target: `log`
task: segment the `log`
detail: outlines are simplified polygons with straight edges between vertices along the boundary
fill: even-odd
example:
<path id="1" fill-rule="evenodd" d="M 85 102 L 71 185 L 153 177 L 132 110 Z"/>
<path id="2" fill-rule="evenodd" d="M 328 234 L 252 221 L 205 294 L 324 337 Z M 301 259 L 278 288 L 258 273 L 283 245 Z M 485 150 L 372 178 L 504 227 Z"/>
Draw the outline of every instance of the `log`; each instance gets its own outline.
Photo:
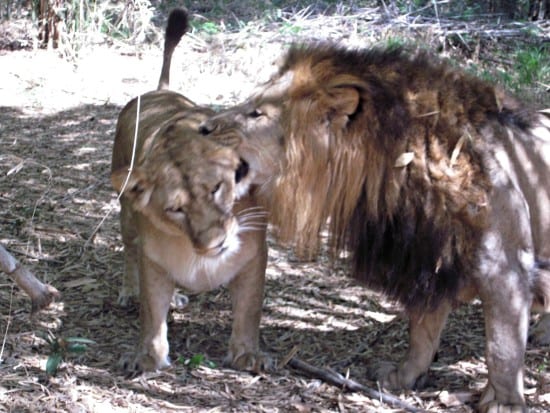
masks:
<path id="1" fill-rule="evenodd" d="M 35 277 L 31 271 L 24 267 L 0 244 L 0 271 L 5 272 L 31 299 L 32 304 L 31 315 L 46 307 L 53 301 L 60 296 L 59 290 L 47 284 L 43 283 Z"/>

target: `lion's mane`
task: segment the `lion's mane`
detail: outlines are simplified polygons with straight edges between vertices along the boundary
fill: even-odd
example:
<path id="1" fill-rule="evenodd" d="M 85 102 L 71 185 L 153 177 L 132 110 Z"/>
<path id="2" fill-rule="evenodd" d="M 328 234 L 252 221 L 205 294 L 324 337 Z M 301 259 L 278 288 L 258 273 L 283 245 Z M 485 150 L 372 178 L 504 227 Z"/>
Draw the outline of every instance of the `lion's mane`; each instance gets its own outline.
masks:
<path id="1" fill-rule="evenodd" d="M 520 136 L 530 124 L 529 116 L 517 109 L 513 101 L 490 85 L 444 64 L 434 64 L 426 53 L 408 54 L 397 48 L 359 52 L 332 46 L 292 47 L 279 73 L 294 72 L 283 114 L 285 156 L 283 170 L 274 187 L 272 219 L 282 239 L 295 241 L 300 251 L 312 253 L 318 249 L 321 231 L 328 220 L 331 247 L 334 253 L 345 248 L 351 252 L 356 277 L 402 303 L 410 310 L 433 308 L 444 298 L 453 299 L 469 282 L 467 274 L 476 270 L 478 250 L 484 230 L 488 227 L 490 179 L 484 167 L 483 156 L 493 136 L 510 132 Z"/>

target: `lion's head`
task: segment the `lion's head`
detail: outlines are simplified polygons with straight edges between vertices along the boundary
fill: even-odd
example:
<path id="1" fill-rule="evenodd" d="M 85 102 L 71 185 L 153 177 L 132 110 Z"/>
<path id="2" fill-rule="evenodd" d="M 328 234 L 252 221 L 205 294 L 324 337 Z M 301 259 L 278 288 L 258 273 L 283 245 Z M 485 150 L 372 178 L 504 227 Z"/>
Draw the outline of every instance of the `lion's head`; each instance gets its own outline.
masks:
<path id="1" fill-rule="evenodd" d="M 389 72 L 398 70 L 401 51 L 374 51 L 362 59 L 372 59 L 374 64 L 384 65 L 384 73 L 371 72 L 366 80 L 353 66 L 354 54 L 341 49 L 316 45 L 312 47 L 296 46 L 289 51 L 277 74 L 244 103 L 212 117 L 201 125 L 202 134 L 222 135 L 226 133 L 241 133 L 245 136 L 238 151 L 261 179 L 270 204 L 278 205 L 271 213 L 271 219 L 277 228 L 281 239 L 295 241 L 298 248 L 304 251 L 316 251 L 319 231 L 330 215 L 333 234 L 341 234 L 349 220 L 365 186 L 363 178 L 367 169 L 378 172 L 365 184 L 374 191 L 379 190 L 387 179 L 386 170 L 392 167 L 380 158 L 377 152 L 368 151 L 369 139 L 363 138 L 366 134 L 375 141 L 386 140 L 385 149 L 394 159 L 406 149 L 404 144 L 393 140 L 406 127 L 410 114 L 404 107 L 402 91 L 395 88 Z M 368 199 L 375 214 L 383 202 L 395 203 L 394 191 L 387 194 L 386 200 Z M 335 238 L 338 245 L 343 240 Z M 351 163 L 357 167 L 348 168 Z"/>
<path id="2" fill-rule="evenodd" d="M 124 196 L 131 200 L 134 209 L 146 215 L 156 226 L 167 234 L 177 236 L 183 233 L 188 236 L 197 252 L 202 255 L 217 255 L 227 250 L 234 250 L 238 245 L 238 224 L 232 212 L 235 200 L 248 191 L 248 184 L 245 179 L 247 167 L 231 147 L 200 136 L 196 131 L 196 120 L 188 114 L 178 119 L 167 123 L 155 134 L 153 139 L 143 148 L 138 164 L 128 177 L 127 166 L 112 172 L 112 184 L 118 192 L 124 191 Z"/>

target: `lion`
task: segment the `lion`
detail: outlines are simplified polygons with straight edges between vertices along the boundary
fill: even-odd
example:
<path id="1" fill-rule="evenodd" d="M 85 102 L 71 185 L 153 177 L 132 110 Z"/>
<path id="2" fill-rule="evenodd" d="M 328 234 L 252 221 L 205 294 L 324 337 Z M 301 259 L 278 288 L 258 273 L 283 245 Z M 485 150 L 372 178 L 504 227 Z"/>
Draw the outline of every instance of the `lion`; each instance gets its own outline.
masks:
<path id="1" fill-rule="evenodd" d="M 291 46 L 276 75 L 243 104 L 218 113 L 200 126 L 203 135 L 238 133 L 244 138 L 239 150 L 246 161 L 268 178 L 263 186 L 263 201 L 270 206 L 270 218 L 280 240 L 293 243 L 299 252 L 313 255 L 319 250 L 320 232 L 327 224 L 330 231 L 329 245 L 334 257 L 342 250 L 351 252 L 351 273 L 366 285 L 401 303 L 409 317 L 409 349 L 401 364 L 380 370 L 380 384 L 389 389 L 410 389 L 427 370 L 436 353 L 445 321 L 454 307 L 477 296 L 482 300 L 485 320 L 488 382 L 478 405 L 481 412 L 526 411 L 523 389 L 523 372 L 530 307 L 546 312 L 550 311 L 550 121 L 544 114 L 530 111 L 506 93 L 421 51 L 413 52 L 394 47 L 353 50 L 327 43 Z"/>
<path id="2" fill-rule="evenodd" d="M 197 132 L 199 124 L 212 114 L 209 109 L 197 106 L 184 96 L 168 90 L 171 55 L 187 27 L 187 13 L 180 8 L 170 14 L 166 30 L 164 60 L 158 89 L 134 99 L 123 108 L 118 119 L 112 157 L 112 185 L 120 195 L 121 208 L 120 219 L 126 266 L 119 301 L 124 304 L 130 297 L 139 295 L 140 311 L 140 341 L 134 357 L 122 359 L 123 367 L 130 372 L 161 369 L 170 365 L 166 318 L 176 285 L 193 292 L 207 291 L 227 284 L 231 294 L 234 319 L 226 362 L 236 368 L 256 371 L 265 367 L 270 360 L 259 351 L 259 327 L 262 309 L 267 254 L 265 213 L 258 206 L 248 167 L 239 157 L 234 148 L 240 138 L 227 136 L 220 142 L 203 137 Z"/>

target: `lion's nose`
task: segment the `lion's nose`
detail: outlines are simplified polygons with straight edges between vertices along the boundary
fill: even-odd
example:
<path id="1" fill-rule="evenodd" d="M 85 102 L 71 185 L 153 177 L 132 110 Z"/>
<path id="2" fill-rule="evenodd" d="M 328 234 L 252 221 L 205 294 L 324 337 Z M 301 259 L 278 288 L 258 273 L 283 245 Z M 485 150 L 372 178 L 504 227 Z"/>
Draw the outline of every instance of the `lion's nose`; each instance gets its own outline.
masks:
<path id="1" fill-rule="evenodd" d="M 202 122 L 199 126 L 199 133 L 203 135 L 208 135 L 212 133 L 217 127 L 217 126 L 214 122 L 210 120 L 207 120 Z"/>

